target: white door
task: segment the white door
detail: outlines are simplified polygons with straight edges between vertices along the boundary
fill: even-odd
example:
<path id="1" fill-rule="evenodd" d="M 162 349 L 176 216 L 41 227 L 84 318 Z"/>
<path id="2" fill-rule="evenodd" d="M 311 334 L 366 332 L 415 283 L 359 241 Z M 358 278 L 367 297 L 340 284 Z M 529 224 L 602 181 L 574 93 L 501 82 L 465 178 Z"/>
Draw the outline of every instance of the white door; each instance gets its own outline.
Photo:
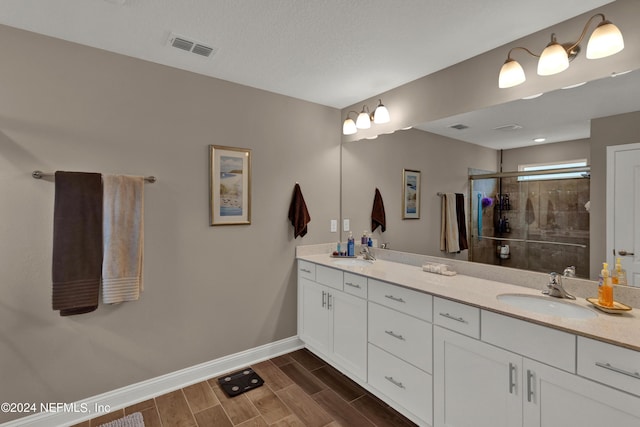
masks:
<path id="1" fill-rule="evenodd" d="M 367 363 L 367 301 L 336 290 L 330 290 L 329 309 L 333 314 L 333 356 L 338 363 L 362 380 L 366 382 Z"/>
<path id="2" fill-rule="evenodd" d="M 606 426 L 625 427 L 636 427 L 640 425 L 640 399 L 634 396 L 540 363 L 524 358 L 524 365 L 525 380 L 523 397 L 524 401 L 524 427 L 567 427 L 571 426 L 590 427 L 602 427 Z"/>
<path id="3" fill-rule="evenodd" d="M 304 278 L 299 278 L 299 286 L 298 291 L 302 293 L 302 324 L 300 330 L 300 338 L 309 346 L 325 354 L 329 352 L 330 331 L 329 330 L 329 311 L 327 307 L 328 293 L 328 288 Z"/>
<path id="4" fill-rule="evenodd" d="M 513 427 L 522 425 L 522 357 L 490 345 L 435 326 L 434 331 L 434 427 Z"/>
<path id="5" fill-rule="evenodd" d="M 623 268 L 627 270 L 628 281 L 629 285 L 640 286 L 640 144 L 628 144 L 607 147 L 607 258 L 612 269 L 615 264 L 615 258 L 620 256 Z"/>

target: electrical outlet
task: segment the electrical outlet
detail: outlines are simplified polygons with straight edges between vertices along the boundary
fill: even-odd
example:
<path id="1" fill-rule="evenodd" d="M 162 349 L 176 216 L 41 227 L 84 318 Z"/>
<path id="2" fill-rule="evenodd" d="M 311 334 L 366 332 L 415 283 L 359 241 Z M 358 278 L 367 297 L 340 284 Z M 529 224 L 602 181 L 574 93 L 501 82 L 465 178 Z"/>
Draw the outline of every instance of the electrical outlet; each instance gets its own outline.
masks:
<path id="1" fill-rule="evenodd" d="M 337 220 L 333 219 L 330 222 L 330 232 L 334 233 L 337 232 Z"/>
<path id="2" fill-rule="evenodd" d="M 344 219 L 343 222 L 343 231 L 350 231 L 350 220 L 348 219 Z"/>

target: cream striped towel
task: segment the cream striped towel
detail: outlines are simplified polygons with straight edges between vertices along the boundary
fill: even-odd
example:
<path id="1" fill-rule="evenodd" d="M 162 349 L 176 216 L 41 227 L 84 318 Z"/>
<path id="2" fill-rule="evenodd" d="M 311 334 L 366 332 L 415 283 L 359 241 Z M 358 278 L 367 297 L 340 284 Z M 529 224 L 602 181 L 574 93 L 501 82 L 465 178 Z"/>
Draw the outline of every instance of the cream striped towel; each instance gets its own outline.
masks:
<path id="1" fill-rule="evenodd" d="M 103 302 L 107 304 L 137 300 L 143 288 L 142 271 L 144 239 L 143 233 L 144 203 L 144 178 L 140 177 L 117 175 L 103 175 L 103 245 L 102 284 Z"/>

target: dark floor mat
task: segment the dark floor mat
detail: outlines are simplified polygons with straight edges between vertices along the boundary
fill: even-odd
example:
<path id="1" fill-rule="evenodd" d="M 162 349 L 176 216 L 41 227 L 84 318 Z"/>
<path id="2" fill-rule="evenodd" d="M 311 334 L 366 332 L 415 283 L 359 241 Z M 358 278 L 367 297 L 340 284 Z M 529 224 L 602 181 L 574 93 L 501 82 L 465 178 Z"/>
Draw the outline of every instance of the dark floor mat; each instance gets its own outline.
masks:
<path id="1" fill-rule="evenodd" d="M 260 386 L 264 384 L 264 380 L 251 368 L 246 368 L 239 371 L 228 374 L 222 377 L 218 378 L 218 382 L 221 387 L 229 397 L 233 397 Z"/>

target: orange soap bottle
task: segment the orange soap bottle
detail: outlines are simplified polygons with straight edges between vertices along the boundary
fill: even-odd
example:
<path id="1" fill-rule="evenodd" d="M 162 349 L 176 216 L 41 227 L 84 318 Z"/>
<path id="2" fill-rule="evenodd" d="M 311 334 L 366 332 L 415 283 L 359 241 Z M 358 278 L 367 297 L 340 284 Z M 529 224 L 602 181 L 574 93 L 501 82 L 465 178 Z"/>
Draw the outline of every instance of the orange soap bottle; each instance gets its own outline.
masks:
<path id="1" fill-rule="evenodd" d="M 601 271 L 601 282 L 598 291 L 598 301 L 600 305 L 607 307 L 613 307 L 613 287 L 612 287 L 610 274 L 608 268 L 608 264 L 605 262 Z"/>

